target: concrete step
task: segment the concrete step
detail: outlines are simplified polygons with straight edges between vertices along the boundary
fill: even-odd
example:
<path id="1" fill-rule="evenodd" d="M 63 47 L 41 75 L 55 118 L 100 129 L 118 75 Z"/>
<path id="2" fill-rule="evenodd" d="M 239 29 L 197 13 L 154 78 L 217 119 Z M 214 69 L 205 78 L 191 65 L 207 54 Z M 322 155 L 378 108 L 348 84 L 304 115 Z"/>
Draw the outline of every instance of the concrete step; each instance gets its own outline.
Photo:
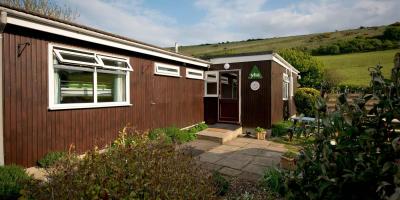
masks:
<path id="1" fill-rule="evenodd" d="M 223 144 L 236 138 L 241 134 L 242 134 L 242 127 L 238 125 L 231 124 L 227 124 L 217 123 L 219 124 L 210 125 L 207 129 L 197 133 L 197 137 L 198 139 L 207 140 L 220 143 L 221 144 Z"/>

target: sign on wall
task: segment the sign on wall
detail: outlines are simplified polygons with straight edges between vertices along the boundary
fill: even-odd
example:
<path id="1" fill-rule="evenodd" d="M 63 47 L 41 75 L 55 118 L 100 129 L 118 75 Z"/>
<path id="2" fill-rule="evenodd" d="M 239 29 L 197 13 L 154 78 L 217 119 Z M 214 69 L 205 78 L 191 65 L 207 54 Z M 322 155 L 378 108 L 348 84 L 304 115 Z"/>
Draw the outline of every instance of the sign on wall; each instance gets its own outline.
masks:
<path id="1" fill-rule="evenodd" d="M 254 91 L 260 90 L 259 89 L 260 87 L 260 83 L 257 81 L 252 81 L 250 85 L 250 88 Z"/>
<path id="2" fill-rule="evenodd" d="M 255 64 L 251 70 L 250 75 L 249 73 L 248 79 L 252 80 L 261 79 L 263 78 L 261 73 L 257 66 Z"/>

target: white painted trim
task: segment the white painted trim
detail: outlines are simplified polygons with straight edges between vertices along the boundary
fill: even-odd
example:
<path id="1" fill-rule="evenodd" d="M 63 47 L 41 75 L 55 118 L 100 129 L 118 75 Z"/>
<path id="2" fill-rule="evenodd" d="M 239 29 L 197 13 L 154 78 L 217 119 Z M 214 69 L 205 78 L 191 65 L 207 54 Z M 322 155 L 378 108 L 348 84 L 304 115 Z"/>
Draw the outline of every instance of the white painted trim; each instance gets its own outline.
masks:
<path id="1" fill-rule="evenodd" d="M 102 64 L 103 69 L 104 68 L 117 70 L 132 71 L 133 71 L 132 67 L 129 62 L 129 59 L 126 59 L 113 57 L 102 55 L 97 55 L 97 56 Z M 103 59 L 112 60 L 123 62 L 125 62 L 127 64 L 128 68 L 117 67 L 113 66 L 109 66 L 104 64 Z"/>
<path id="2" fill-rule="evenodd" d="M 225 57 L 209 59 L 212 64 L 220 64 L 231 63 L 250 62 L 257 61 L 272 60 L 276 62 L 282 66 L 283 67 L 291 71 L 296 74 L 300 74 L 298 73 L 300 72 L 287 62 L 281 57 L 277 54 L 276 53 L 272 54 L 253 55 L 245 56 L 241 56 Z"/>
<path id="3" fill-rule="evenodd" d="M 59 110 L 76 109 L 97 108 L 110 107 L 119 107 L 128 106 L 132 106 L 132 104 L 124 102 L 109 102 L 105 103 L 82 103 L 64 104 L 59 104 L 51 106 L 48 107 L 49 110 Z"/>
<path id="4" fill-rule="evenodd" d="M 154 65 L 154 74 L 158 75 L 169 76 L 177 77 L 181 77 L 180 74 L 180 68 L 179 66 L 171 65 L 163 63 L 159 63 L 155 62 Z M 160 70 L 159 67 L 172 69 L 176 70 L 175 72 Z"/>
<path id="5" fill-rule="evenodd" d="M 7 19 L 8 23 L 18 26 L 25 27 L 30 29 L 37 30 L 62 36 L 89 42 L 126 50 L 145 54 L 162 58 L 199 66 L 208 68 L 210 64 L 208 61 L 203 60 L 179 54 L 148 45 L 121 38 L 106 34 L 67 24 L 52 20 L 47 19 L 29 14 L 2 7 L 0 9 L 8 13 Z"/>
<path id="6" fill-rule="evenodd" d="M 70 51 L 63 49 L 58 49 L 57 47 L 53 47 L 53 51 L 54 51 L 57 57 L 61 63 L 75 64 L 88 66 L 101 66 L 101 64 L 100 62 L 94 53 L 87 54 L 76 52 Z M 66 59 L 60 54 L 62 53 L 74 55 L 91 58 L 95 59 L 96 63 L 94 63 L 79 61 Z M 90 55 L 91 54 L 93 55 Z"/>
<path id="7" fill-rule="evenodd" d="M 193 79 L 203 80 L 204 78 L 204 72 L 203 70 L 199 70 L 190 68 L 186 68 L 186 78 Z M 190 74 L 190 72 L 195 73 L 199 73 L 202 75 L 196 75 Z"/>
<path id="8" fill-rule="evenodd" d="M 206 71 L 205 73 L 204 90 L 204 97 L 219 97 L 219 72 L 217 71 Z M 208 82 L 215 83 L 217 83 L 217 90 L 216 94 L 208 94 L 207 88 L 207 84 Z M 212 75 L 210 74 L 215 75 L 215 80 L 214 78 L 210 80 L 209 78 L 208 80 L 208 75 Z"/>
<path id="9" fill-rule="evenodd" d="M 48 100 L 49 104 L 48 109 L 51 110 L 79 109 L 86 108 L 93 108 L 110 107 L 131 106 L 130 101 L 130 72 L 126 71 L 125 81 L 126 81 L 125 89 L 125 93 L 126 97 L 124 102 L 103 102 L 101 103 L 97 102 L 97 67 L 94 67 L 93 72 L 94 89 L 93 93 L 94 97 L 94 103 L 79 103 L 59 104 L 55 104 L 54 99 L 54 77 L 53 54 L 53 47 L 60 47 L 59 45 L 55 45 L 49 42 L 48 49 Z M 77 66 L 76 69 L 80 69 Z"/>
<path id="10" fill-rule="evenodd" d="M 241 76 L 242 72 L 241 69 L 236 69 L 232 70 L 214 70 L 214 72 L 218 72 L 218 77 L 220 72 L 238 71 L 239 73 L 239 80 L 238 87 L 239 97 L 238 101 L 239 99 L 238 105 L 239 103 L 239 119 L 238 124 L 241 124 L 241 115 L 242 117 L 241 108 L 242 108 L 241 105 L 242 97 L 241 93 L 242 87 L 241 89 L 242 74 Z M 231 121 L 226 121 L 220 120 L 220 105 L 219 101 L 221 98 L 218 94 L 218 101 L 217 105 L 218 105 L 217 113 L 218 117 L 217 121 L 219 122 L 226 123 L 234 123 Z M 218 84 L 219 86 L 219 83 Z"/>

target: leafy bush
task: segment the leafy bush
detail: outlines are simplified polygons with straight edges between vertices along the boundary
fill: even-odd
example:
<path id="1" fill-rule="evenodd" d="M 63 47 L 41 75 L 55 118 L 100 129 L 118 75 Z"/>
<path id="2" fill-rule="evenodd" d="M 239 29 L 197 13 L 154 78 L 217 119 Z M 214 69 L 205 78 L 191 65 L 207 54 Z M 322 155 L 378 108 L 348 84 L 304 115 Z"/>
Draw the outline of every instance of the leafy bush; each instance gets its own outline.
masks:
<path id="1" fill-rule="evenodd" d="M 162 140 L 150 140 L 147 134 L 132 132 L 125 128 L 120 136 L 105 153 L 100 153 L 96 150 L 88 151 L 82 159 L 78 159 L 73 155 L 69 155 L 64 159 L 54 165 L 49 172 L 48 181 L 44 182 L 34 181 L 30 182 L 24 189 L 23 193 L 25 198 L 30 199 L 214 199 L 215 190 L 210 174 L 199 167 L 193 158 L 184 154 L 181 150 L 177 150 L 175 146 Z"/>
<path id="2" fill-rule="evenodd" d="M 283 194 L 284 192 L 285 187 L 284 186 L 284 175 L 279 169 L 272 167 L 270 167 L 266 169 L 261 180 L 260 181 L 262 186 L 275 193 L 279 194 Z"/>
<path id="3" fill-rule="evenodd" d="M 271 132 L 272 136 L 277 137 L 279 137 L 287 134 L 289 130 L 293 125 L 293 123 L 289 121 L 282 121 L 274 124 L 272 124 L 272 128 Z"/>
<path id="4" fill-rule="evenodd" d="M 153 140 L 159 138 L 164 138 L 166 141 L 176 143 L 183 143 L 191 141 L 196 139 L 196 133 L 197 133 L 209 127 L 206 124 L 202 123 L 185 130 L 182 130 L 176 127 L 159 128 L 149 131 L 149 138 Z"/>
<path id="5" fill-rule="evenodd" d="M 332 113 L 326 113 L 326 105 L 323 99 L 319 99 L 316 105 L 316 109 L 321 120 L 322 129 L 314 130 L 315 143 L 305 147 L 297 161 L 297 170 L 292 174 L 287 174 L 287 198 L 291 199 L 398 199 L 400 195 L 400 134 L 394 130 L 400 128 L 391 122 L 395 119 L 400 120 L 400 54 L 396 54 L 396 67 L 392 69 L 391 79 L 385 79 L 382 74 L 380 66 L 370 69 L 372 78 L 371 83 L 373 93 L 365 95 L 351 103 L 348 102 L 345 94 L 339 96 L 337 110 Z M 378 102 L 370 112 L 365 109 L 365 105 L 372 98 L 378 99 Z"/>
<path id="6" fill-rule="evenodd" d="M 221 175 L 218 171 L 214 171 L 212 175 L 213 183 L 216 189 L 217 189 L 216 194 L 220 196 L 222 196 L 226 194 L 229 189 L 230 184 L 228 180 L 226 180 L 226 178 Z"/>
<path id="7" fill-rule="evenodd" d="M 280 55 L 288 62 L 298 70 L 300 71 L 301 79 L 298 80 L 298 83 L 303 87 L 319 87 L 321 84 L 323 77 L 323 70 L 324 64 L 319 60 L 315 58 L 308 53 L 299 50 L 291 49 L 285 49 L 279 51 L 279 55 Z"/>
<path id="8" fill-rule="evenodd" d="M 390 40 L 398 40 L 396 41 L 400 40 L 400 26 L 389 26 L 385 29 L 384 34 L 384 38 Z"/>
<path id="9" fill-rule="evenodd" d="M 318 90 L 311 88 L 299 88 L 296 92 L 294 96 L 295 106 L 296 104 L 296 109 L 298 113 L 303 114 L 308 117 L 314 117 L 315 115 L 315 104 L 317 99 L 320 95 L 320 93 Z"/>
<path id="10" fill-rule="evenodd" d="M 9 165 L 11 166 L 1 166 L 0 169 L 0 199 L 17 199 L 20 195 L 20 191 L 23 187 L 25 182 L 29 180 L 30 178 L 26 173 L 24 169 L 21 167 L 13 165 Z"/>
<path id="11" fill-rule="evenodd" d="M 66 154 L 65 152 L 51 152 L 47 154 L 44 157 L 38 161 L 39 166 L 45 168 L 47 168 L 51 166 L 55 163 L 60 160 L 67 155 Z"/>

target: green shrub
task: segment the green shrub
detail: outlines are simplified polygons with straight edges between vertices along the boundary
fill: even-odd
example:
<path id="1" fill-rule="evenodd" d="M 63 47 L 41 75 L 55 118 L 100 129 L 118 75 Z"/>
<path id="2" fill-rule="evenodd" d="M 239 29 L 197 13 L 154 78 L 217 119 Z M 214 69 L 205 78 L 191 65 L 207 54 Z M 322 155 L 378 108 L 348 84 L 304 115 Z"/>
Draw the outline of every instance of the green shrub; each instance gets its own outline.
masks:
<path id="1" fill-rule="evenodd" d="M 299 70 L 302 78 L 297 81 L 303 87 L 319 87 L 323 80 L 323 73 L 324 63 L 311 55 L 310 53 L 304 52 L 300 50 L 290 49 L 284 49 L 279 51 L 279 55 L 281 56 L 289 63 L 298 70 Z"/>
<path id="2" fill-rule="evenodd" d="M 278 169 L 274 167 L 268 167 L 264 172 L 262 179 L 260 180 L 260 184 L 269 190 L 277 194 L 283 194 L 285 186 L 284 183 L 284 174 Z"/>
<path id="3" fill-rule="evenodd" d="M 292 151 L 287 151 L 283 154 L 281 155 L 287 158 L 295 158 L 299 155 L 298 154 Z"/>
<path id="4" fill-rule="evenodd" d="M 167 142 L 168 141 L 175 143 L 183 143 L 191 141 L 196 139 L 196 133 L 197 133 L 209 127 L 206 124 L 202 123 L 188 129 L 182 130 L 176 127 L 170 127 L 153 129 L 149 131 L 149 138 L 152 140 L 160 138 L 164 138 Z"/>
<path id="5" fill-rule="evenodd" d="M 185 154 L 181 150 L 177 150 L 173 144 L 169 144 L 162 140 L 150 140 L 147 134 L 143 133 L 128 133 L 125 130 L 120 136 L 106 152 L 100 153 L 95 150 L 87 152 L 82 159 L 76 159 L 76 156 L 69 155 L 64 159 L 54 165 L 48 176 L 48 181 L 44 182 L 33 181 L 24 188 L 23 194 L 26 199 L 215 199 L 215 191 L 211 177 L 209 173 L 200 168 L 193 158 Z"/>
<path id="6" fill-rule="evenodd" d="M 317 90 L 312 88 L 299 88 L 296 92 L 294 96 L 295 106 L 296 104 L 296 109 L 298 113 L 303 114 L 307 117 L 314 117 L 315 115 L 315 104 L 320 94 L 321 93 Z"/>
<path id="7" fill-rule="evenodd" d="M 226 194 L 229 189 L 230 185 L 229 181 L 224 177 L 217 171 L 214 171 L 212 175 L 213 183 L 217 191 L 216 192 L 217 195 L 222 196 Z"/>
<path id="8" fill-rule="evenodd" d="M 385 29 L 384 34 L 384 38 L 390 40 L 400 40 L 400 27 L 398 26 L 389 26 Z"/>
<path id="9" fill-rule="evenodd" d="M 55 163 L 60 160 L 64 157 L 65 157 L 66 153 L 64 152 L 48 152 L 43 158 L 38 161 L 39 166 L 45 168 L 47 168 L 51 166 Z"/>
<path id="10" fill-rule="evenodd" d="M 340 95 L 338 99 L 337 110 L 331 113 L 326 113 L 326 105 L 322 98 L 317 101 L 316 105 L 322 128 L 313 131 L 314 143 L 305 147 L 298 158 L 295 171 L 286 177 L 287 199 L 325 199 L 329 200 L 344 199 L 399 199 L 400 195 L 400 134 L 396 129 L 400 128 L 392 121 L 400 118 L 400 52 L 396 56 L 396 67 L 392 69 L 392 75 L 389 80 L 382 76 L 381 65 L 370 69 L 372 94 L 366 94 L 350 103 L 345 94 Z M 378 101 L 369 112 L 365 107 L 366 103 L 373 98 Z"/>
<path id="11" fill-rule="evenodd" d="M 0 169 L 0 199 L 17 199 L 20 195 L 20 191 L 23 187 L 25 182 L 27 182 L 30 178 L 26 173 L 24 169 L 21 167 L 13 165 L 9 165 L 11 166 L 1 166 Z"/>
<path id="12" fill-rule="evenodd" d="M 292 122 L 288 121 L 283 121 L 276 123 L 272 125 L 272 129 L 271 132 L 272 136 L 277 137 L 279 137 L 287 134 L 290 128 L 292 128 L 293 124 Z"/>

